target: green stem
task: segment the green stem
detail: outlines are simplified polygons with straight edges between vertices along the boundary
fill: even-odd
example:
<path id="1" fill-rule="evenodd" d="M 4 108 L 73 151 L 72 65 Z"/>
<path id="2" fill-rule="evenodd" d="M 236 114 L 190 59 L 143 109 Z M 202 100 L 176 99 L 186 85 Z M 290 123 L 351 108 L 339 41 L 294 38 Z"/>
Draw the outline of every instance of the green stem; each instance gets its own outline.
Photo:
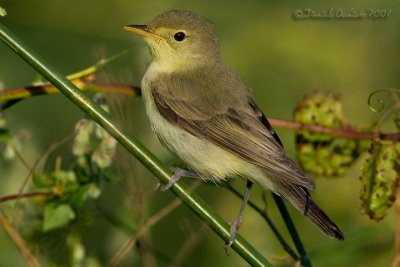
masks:
<path id="1" fill-rule="evenodd" d="M 297 262 L 300 258 L 297 254 L 290 246 L 285 240 L 283 236 L 281 235 L 279 231 L 266 212 L 266 211 L 257 206 L 255 203 L 250 200 L 249 199 L 248 204 L 248 205 L 256 211 L 259 215 L 263 217 L 271 229 L 278 240 L 281 244 L 284 250 Z M 242 193 L 235 189 L 231 184 L 227 184 L 227 189 L 228 189 L 233 193 L 240 198 L 244 197 Z"/>
<path id="2" fill-rule="evenodd" d="M 296 248 L 300 255 L 300 260 L 302 265 L 306 267 L 312 267 L 312 264 L 308 255 L 306 251 L 294 224 L 287 209 L 283 200 L 281 197 L 273 193 L 273 197 L 278 208 L 284 221 L 289 232 L 296 247 Z"/>
<path id="3" fill-rule="evenodd" d="M 9 30 L 4 25 L 0 23 L 0 38 L 22 58 L 44 77 L 56 87 L 90 117 L 100 125 L 155 175 L 164 184 L 168 183 L 172 172 L 144 146 L 137 140 L 133 138 L 129 138 L 124 134 L 111 122 L 107 113 L 89 100 L 77 87 L 51 67 L 32 50 L 20 40 Z M 186 186 L 180 182 L 172 186 L 170 190 L 176 195 L 219 235 L 223 240 L 228 241 L 230 237 L 229 225 L 224 221 L 201 199 L 196 194 L 189 192 Z M 262 255 L 240 236 L 238 236 L 232 247 L 240 256 L 253 266 L 273 266 Z"/>

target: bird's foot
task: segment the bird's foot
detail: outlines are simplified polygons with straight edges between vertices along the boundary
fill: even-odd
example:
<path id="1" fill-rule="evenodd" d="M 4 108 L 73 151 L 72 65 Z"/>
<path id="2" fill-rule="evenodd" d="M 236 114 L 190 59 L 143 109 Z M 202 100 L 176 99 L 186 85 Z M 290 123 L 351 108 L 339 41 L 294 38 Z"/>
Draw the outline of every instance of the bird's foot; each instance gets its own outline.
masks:
<path id="1" fill-rule="evenodd" d="M 233 244 L 235 242 L 238 231 L 242 222 L 242 216 L 238 216 L 234 221 L 229 223 L 230 225 L 230 237 L 229 241 L 225 244 L 224 248 L 227 254 L 229 255 L 228 249 L 229 251 L 229 249 Z"/>
<path id="2" fill-rule="evenodd" d="M 227 242 L 224 247 L 227 255 L 228 254 L 229 255 L 228 251 L 231 246 L 232 246 L 236 239 L 238 231 L 243 219 L 243 216 L 244 210 L 249 200 L 250 194 L 251 189 L 253 184 L 250 180 L 247 180 L 245 193 L 243 199 L 241 207 L 238 215 L 236 219 L 232 222 L 230 222 L 230 238 L 228 242 Z"/>
<path id="3" fill-rule="evenodd" d="M 174 173 L 170 178 L 169 182 L 165 185 L 161 187 L 161 191 L 165 192 L 165 191 L 169 190 L 172 186 L 174 184 L 179 181 L 182 177 L 187 177 L 196 178 L 200 177 L 194 172 L 178 168 L 172 167 L 170 168 Z"/>

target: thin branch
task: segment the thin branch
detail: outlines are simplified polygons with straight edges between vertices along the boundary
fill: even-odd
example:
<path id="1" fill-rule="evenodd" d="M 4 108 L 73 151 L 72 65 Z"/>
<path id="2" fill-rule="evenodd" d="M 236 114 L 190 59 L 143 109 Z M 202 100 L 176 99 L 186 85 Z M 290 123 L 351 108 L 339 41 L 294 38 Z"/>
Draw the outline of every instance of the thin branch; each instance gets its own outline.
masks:
<path id="1" fill-rule="evenodd" d="M 29 171 L 28 175 L 25 178 L 18 192 L 19 195 L 23 195 L 24 190 L 31 178 L 36 172 L 41 164 L 45 161 L 54 150 L 75 136 L 75 132 L 72 133 L 51 144 L 46 150 L 36 161 L 33 166 Z M 17 200 L 15 204 L 15 211 L 13 221 L 16 222 L 19 220 L 18 212 L 21 205 L 20 201 L 17 197 Z"/>
<path id="2" fill-rule="evenodd" d="M 92 83 L 95 79 L 94 73 L 98 71 L 108 64 L 118 59 L 127 53 L 132 49 L 127 49 L 117 54 L 107 58 L 102 59 L 96 63 L 79 72 L 68 75 L 67 78 L 79 88 L 84 91 L 103 92 L 107 92 L 111 89 L 113 93 L 126 94 L 131 95 L 140 94 L 140 88 L 137 89 L 136 86 L 132 86 L 124 85 L 120 86 L 113 84 Z M 4 90 L 0 91 L 0 101 L 6 101 L 0 107 L 0 111 L 4 110 L 23 99 L 31 96 L 60 93 L 60 91 L 49 82 L 44 82 L 42 83 L 23 87 Z"/>
<path id="3" fill-rule="evenodd" d="M 25 87 L 0 90 L 0 101 L 5 101 L 0 107 L 0 111 L 3 111 L 20 101 L 26 98 L 34 96 L 46 95 L 53 94 L 59 94 L 60 92 L 56 87 L 49 83 L 43 83 L 45 84 L 30 86 L 25 86 Z M 106 93 L 123 94 L 121 95 L 136 96 L 141 94 L 140 87 L 132 85 L 111 83 L 96 82 L 92 81 L 94 76 L 92 74 L 88 79 L 88 77 L 71 80 L 81 91 L 90 92 Z"/>
<path id="4" fill-rule="evenodd" d="M 186 238 L 185 242 L 181 248 L 176 254 L 176 255 L 169 265 L 169 267 L 176 267 L 181 266 L 184 259 L 187 254 L 190 253 L 193 248 L 203 239 L 204 239 L 204 235 L 208 229 L 207 230 L 206 225 L 202 224 L 199 229 L 195 231 L 191 231 L 189 236 Z"/>
<path id="5" fill-rule="evenodd" d="M 16 230 L 12 225 L 6 218 L 2 212 L 0 210 L 0 224 L 14 242 L 22 254 L 25 258 L 29 265 L 29 266 L 34 267 L 40 267 L 40 264 L 30 251 L 24 241 Z"/>
<path id="6" fill-rule="evenodd" d="M 129 250 L 133 247 L 140 237 L 142 237 L 148 229 L 157 223 L 183 202 L 178 198 L 176 198 L 155 214 L 150 217 L 146 220 L 144 222 L 135 233 L 135 234 L 130 237 L 123 246 L 114 256 L 108 264 L 107 266 L 112 267 L 117 266 L 124 257 Z"/>
<path id="7" fill-rule="evenodd" d="M 273 193 L 272 192 L 273 197 L 282 217 L 290 234 L 298 252 L 299 251 L 301 264 L 305 267 L 312 267 L 312 264 L 308 255 L 306 251 L 294 224 L 287 209 L 283 200 L 281 197 Z"/>
<path id="8" fill-rule="evenodd" d="M 341 137 L 349 139 L 371 139 L 392 140 L 396 141 L 400 139 L 400 136 L 398 132 L 388 133 L 377 132 L 371 131 L 359 131 L 354 129 L 350 127 L 342 128 L 335 128 L 327 127 L 311 124 L 304 124 L 296 121 L 280 119 L 273 118 L 269 118 L 270 123 L 275 127 L 282 128 L 292 129 L 296 131 L 307 131 L 311 132 L 322 133 L 335 137 Z"/>
<path id="9" fill-rule="evenodd" d="M 12 145 L 14 150 L 17 157 L 25 168 L 29 171 L 31 167 L 27 161 L 25 159 L 22 154 L 19 150 L 15 143 L 13 141 Z"/>
<path id="10" fill-rule="evenodd" d="M 379 117 L 375 122 L 375 129 L 380 129 L 383 124 L 388 118 L 392 114 L 400 109 L 400 102 L 397 102 L 394 104 L 379 116 Z"/>
<path id="11" fill-rule="evenodd" d="M 37 191 L 39 192 L 35 192 L 21 193 L 3 196 L 0 196 L 0 203 L 12 200 L 18 200 L 24 198 L 30 198 L 38 196 L 56 196 L 57 194 L 56 192 L 52 191 Z"/>

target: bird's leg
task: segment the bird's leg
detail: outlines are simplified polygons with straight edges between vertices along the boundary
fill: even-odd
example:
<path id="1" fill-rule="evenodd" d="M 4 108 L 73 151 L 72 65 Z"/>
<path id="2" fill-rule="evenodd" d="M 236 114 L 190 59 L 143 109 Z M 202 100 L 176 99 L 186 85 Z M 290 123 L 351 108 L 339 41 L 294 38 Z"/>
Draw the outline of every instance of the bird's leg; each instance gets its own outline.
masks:
<path id="1" fill-rule="evenodd" d="M 248 180 L 247 180 L 245 193 L 244 196 L 239 213 L 236 219 L 232 222 L 230 222 L 230 239 L 224 247 L 226 251 L 231 247 L 235 240 L 238 232 L 238 230 L 242 222 L 243 218 L 243 213 L 248 201 L 250 196 L 250 192 L 253 184 L 254 183 Z"/>
<path id="2" fill-rule="evenodd" d="M 184 169 L 179 168 L 175 167 L 171 167 L 170 169 L 175 173 L 173 174 L 178 174 L 185 177 L 194 178 L 199 178 L 199 175 L 195 172 Z"/>
<path id="3" fill-rule="evenodd" d="M 171 168 L 170 168 L 174 173 L 171 177 L 169 182 L 165 185 L 161 187 L 161 191 L 166 191 L 170 189 L 172 185 L 179 181 L 182 177 L 199 178 L 199 176 L 194 172 L 178 168 L 173 167 Z"/>

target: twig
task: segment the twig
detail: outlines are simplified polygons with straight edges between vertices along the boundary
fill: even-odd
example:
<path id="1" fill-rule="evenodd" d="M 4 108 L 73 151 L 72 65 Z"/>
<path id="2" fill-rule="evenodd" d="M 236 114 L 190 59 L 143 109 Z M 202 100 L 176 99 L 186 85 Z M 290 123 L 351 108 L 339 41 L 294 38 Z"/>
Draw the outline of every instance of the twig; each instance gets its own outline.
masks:
<path id="1" fill-rule="evenodd" d="M 42 156 L 37 159 L 33 166 L 29 171 L 28 175 L 25 178 L 18 192 L 19 195 L 23 195 L 23 192 L 30 179 L 35 173 L 39 167 L 42 162 L 44 162 L 54 150 L 64 143 L 71 139 L 71 138 L 75 136 L 75 132 L 73 132 L 73 133 L 64 137 L 50 145 L 47 149 L 42 155 Z M 19 199 L 17 197 L 17 200 L 15 204 L 15 212 L 13 220 L 14 222 L 18 221 L 18 212 L 20 205 L 21 204 Z"/>
<path id="2" fill-rule="evenodd" d="M 398 132 L 388 133 L 377 132 L 371 131 L 359 131 L 354 129 L 350 127 L 342 128 L 335 128 L 327 127 L 311 124 L 304 124 L 296 121 L 280 119 L 273 118 L 269 118 L 270 123 L 275 127 L 282 128 L 292 129 L 296 131 L 306 131 L 313 132 L 322 133 L 330 135 L 334 137 L 341 137 L 349 139 L 373 139 L 392 140 L 396 141 L 399 140 L 400 136 Z"/>
<path id="3" fill-rule="evenodd" d="M 174 259 L 170 263 L 169 267 L 177 267 L 182 265 L 182 262 L 186 255 L 204 238 L 204 234 L 206 233 L 207 228 L 205 224 L 202 224 L 200 228 L 196 231 L 192 231 L 189 237 L 188 237 L 183 245 L 176 255 Z"/>
<path id="4" fill-rule="evenodd" d="M 312 265 L 309 257 L 306 251 L 298 233 L 292 220 L 283 200 L 281 197 L 273 193 L 272 192 L 273 197 L 278 208 L 284 221 L 289 232 L 296 247 L 296 248 L 300 255 L 300 260 L 303 266 L 306 267 L 312 267 Z"/>
<path id="5" fill-rule="evenodd" d="M 120 86 L 113 84 L 92 83 L 92 87 L 88 85 L 94 81 L 95 77 L 94 73 L 98 71 L 106 65 L 118 59 L 131 50 L 130 48 L 108 58 L 102 59 L 96 63 L 79 72 L 68 75 L 67 78 L 82 90 L 98 92 L 108 92 L 110 88 L 115 93 L 126 94 L 130 95 L 140 93 L 140 88 L 136 90 L 136 86 L 128 86 L 126 85 Z M 32 96 L 48 94 L 60 93 L 60 91 L 50 83 L 45 82 L 39 85 L 32 85 L 23 87 L 4 90 L 0 90 L 0 101 L 7 101 L 0 106 L 0 111 L 3 111 L 23 99 Z"/>
<path id="6" fill-rule="evenodd" d="M 57 195 L 55 192 L 51 191 L 40 191 L 36 192 L 20 193 L 16 194 L 3 196 L 1 197 L 0 195 L 0 203 L 12 200 L 18 200 L 24 198 L 29 198 L 39 196 L 48 196 Z"/>
<path id="7" fill-rule="evenodd" d="M 13 144 L 12 145 L 14 150 L 17 157 L 25 168 L 29 171 L 31 168 L 31 167 L 27 161 L 25 159 L 13 141 Z"/>
<path id="8" fill-rule="evenodd" d="M 0 101 L 5 101 L 0 107 L 0 111 L 3 111 L 10 107 L 14 104 L 26 98 L 34 96 L 46 95 L 53 94 L 58 94 L 61 92 L 55 87 L 49 83 L 45 83 L 41 85 L 27 86 L 18 88 L 14 88 L 10 89 L 0 90 Z M 93 82 L 86 78 L 84 79 L 76 79 L 71 81 L 83 91 L 92 92 L 106 93 L 110 93 L 126 95 L 131 96 L 140 95 L 141 93 L 140 87 L 132 85 L 111 83 Z"/>
<path id="9" fill-rule="evenodd" d="M 19 234 L 12 225 L 6 218 L 2 212 L 0 210 L 0 224 L 14 242 L 31 267 L 40 267 L 40 264 L 30 251 L 24 241 Z"/>
<path id="10" fill-rule="evenodd" d="M 135 244 L 142 235 L 152 226 L 158 222 L 167 215 L 174 209 L 179 206 L 183 202 L 178 198 L 176 198 L 166 206 L 150 217 L 146 220 L 144 222 L 139 228 L 134 235 L 131 236 L 123 246 L 113 257 L 107 266 L 112 267 L 117 266 L 126 254 Z"/>
<path id="11" fill-rule="evenodd" d="M 382 124 L 386 121 L 388 117 L 394 113 L 394 112 L 399 110 L 400 108 L 400 102 L 397 102 L 394 104 L 379 116 L 379 118 L 375 121 L 374 125 L 377 130 L 381 128 Z"/>

